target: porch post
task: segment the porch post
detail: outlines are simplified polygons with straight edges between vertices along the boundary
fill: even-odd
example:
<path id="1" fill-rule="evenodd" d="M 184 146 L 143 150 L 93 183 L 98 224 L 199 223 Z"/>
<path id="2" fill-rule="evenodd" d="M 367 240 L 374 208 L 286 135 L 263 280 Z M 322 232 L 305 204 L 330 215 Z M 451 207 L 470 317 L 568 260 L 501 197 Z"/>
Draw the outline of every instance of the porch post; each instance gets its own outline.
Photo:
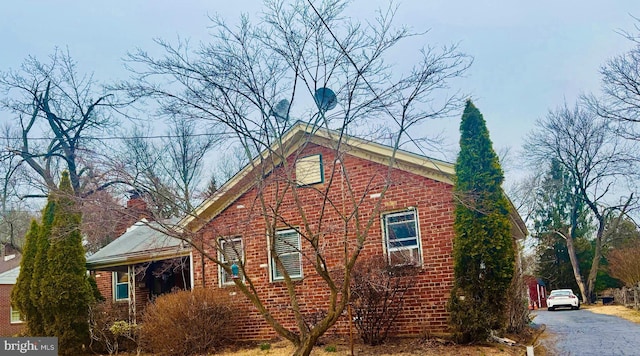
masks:
<path id="1" fill-rule="evenodd" d="M 135 269 L 133 265 L 128 265 L 128 281 L 129 303 L 129 319 L 132 324 L 136 324 L 136 313 L 135 290 Z"/>

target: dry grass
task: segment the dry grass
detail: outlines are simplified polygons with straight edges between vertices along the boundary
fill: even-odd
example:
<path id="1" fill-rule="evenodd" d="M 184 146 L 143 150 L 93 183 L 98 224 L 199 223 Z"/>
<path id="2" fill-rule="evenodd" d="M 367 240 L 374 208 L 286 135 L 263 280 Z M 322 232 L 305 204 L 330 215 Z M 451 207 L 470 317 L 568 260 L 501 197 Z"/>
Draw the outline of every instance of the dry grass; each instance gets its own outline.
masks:
<path id="1" fill-rule="evenodd" d="M 588 306 L 583 306 L 588 310 L 595 313 L 609 315 L 617 316 L 624 319 L 628 320 L 632 322 L 640 324 L 640 312 L 620 305 L 592 305 Z"/>
<path id="2" fill-rule="evenodd" d="M 512 347 L 501 345 L 456 345 L 434 337 L 433 339 L 409 339 L 391 340 L 383 345 L 374 347 L 368 346 L 357 342 L 354 346 L 354 355 L 369 355 L 410 356 L 418 355 L 429 356 L 508 356 L 523 355 L 526 350 L 522 347 Z M 270 343 L 270 350 L 261 350 L 260 344 L 248 344 L 231 349 L 215 355 L 230 356 L 287 356 L 293 353 L 293 347 L 287 341 L 277 341 Z M 617 316 L 636 323 L 640 323 L 640 312 L 618 305 L 590 305 L 582 307 L 596 313 Z M 312 353 L 312 356 L 339 356 L 350 355 L 348 343 L 343 340 L 325 341 L 324 346 L 317 346 Z M 536 356 L 541 356 L 555 354 L 552 350 L 548 351 L 542 348 L 538 341 L 535 350 Z M 539 340 L 547 339 L 552 345 L 554 336 L 543 332 Z M 332 352 L 326 351 L 327 346 L 334 346 L 336 351 Z"/>
<path id="3" fill-rule="evenodd" d="M 398 340 L 391 340 L 380 346 L 372 347 L 358 343 L 354 345 L 354 355 L 378 355 L 401 356 L 412 356 L 416 355 L 433 356 L 439 355 L 448 356 L 475 356 L 479 355 L 492 356 L 509 356 L 522 355 L 525 349 L 521 347 L 511 347 L 503 345 L 456 345 L 441 339 L 422 340 L 418 339 L 400 339 Z M 231 356 L 280 356 L 291 355 L 294 349 L 288 341 L 278 341 L 270 344 L 270 350 L 261 350 L 260 344 L 248 345 L 240 349 L 220 353 L 216 355 Z M 315 347 L 312 356 L 339 356 L 350 355 L 350 347 L 344 340 L 338 340 L 333 343 L 329 342 L 321 346 Z M 336 351 L 327 351 L 327 347 L 333 347 Z"/>
<path id="4" fill-rule="evenodd" d="M 363 356 L 385 355 L 390 356 L 414 356 L 418 355 L 425 356 L 519 356 L 525 353 L 525 347 L 513 347 L 497 344 L 473 345 L 457 345 L 438 339 L 427 340 L 411 339 L 392 340 L 382 345 L 373 347 L 357 343 L 354 347 L 354 355 Z M 288 341 L 273 341 L 268 350 L 261 350 L 260 344 L 237 346 L 232 349 L 215 353 L 215 355 L 230 356 L 288 356 L 293 354 L 294 349 Z M 341 341 L 315 347 L 311 356 L 343 356 L 350 355 L 350 349 L 347 343 Z M 122 356 L 132 356 L 136 353 L 118 353 Z M 335 347 L 335 351 L 326 351 L 327 346 Z M 139 356 L 151 356 L 151 354 L 143 353 Z M 536 347 L 536 355 L 545 355 L 544 353 L 540 354 Z"/>

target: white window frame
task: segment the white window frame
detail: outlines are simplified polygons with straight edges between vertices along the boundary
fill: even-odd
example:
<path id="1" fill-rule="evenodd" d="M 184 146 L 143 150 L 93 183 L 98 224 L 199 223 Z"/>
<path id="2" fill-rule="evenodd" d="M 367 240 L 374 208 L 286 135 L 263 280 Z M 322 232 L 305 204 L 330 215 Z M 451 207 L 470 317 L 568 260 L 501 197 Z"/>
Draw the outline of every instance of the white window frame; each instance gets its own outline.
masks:
<path id="1" fill-rule="evenodd" d="M 240 242 L 240 252 L 243 263 L 245 261 L 244 256 L 244 243 L 241 236 L 237 236 L 232 238 L 223 238 L 219 239 L 220 249 L 219 254 L 219 258 L 222 263 L 233 262 L 237 261 L 227 261 L 223 253 L 224 249 L 224 245 L 228 243 L 233 243 Z M 219 286 L 226 286 L 233 285 L 235 284 L 232 278 L 227 276 L 227 273 L 222 266 L 218 266 L 219 274 Z M 240 270 L 241 278 L 245 279 Z"/>
<path id="2" fill-rule="evenodd" d="M 382 214 L 382 218 L 383 242 L 389 265 L 398 266 L 421 266 L 423 260 L 418 213 L 414 207 L 402 210 Z M 415 245 L 409 246 L 401 246 L 395 247 L 391 246 L 389 238 L 390 232 L 389 228 L 393 225 L 407 223 L 405 222 L 390 222 L 390 218 L 398 217 L 413 214 L 413 227 L 415 230 L 415 236 L 412 238 L 403 238 L 400 240 L 408 241 L 415 240 Z M 392 257 L 393 253 L 406 254 L 410 256 L 405 263 L 392 263 Z M 412 220 L 406 220 L 409 222 Z"/>
<path id="3" fill-rule="evenodd" d="M 299 279 L 303 278 L 302 254 L 301 251 L 301 237 L 299 232 L 295 229 L 284 229 L 282 230 L 277 230 L 275 238 L 273 240 L 274 244 L 276 244 L 274 251 L 278 251 L 278 237 L 287 234 L 295 233 L 297 238 L 297 246 L 293 246 L 289 245 L 289 248 L 293 249 L 293 251 L 288 252 L 280 254 L 279 256 L 282 260 L 282 257 L 298 255 L 299 267 L 299 274 L 289 274 L 291 279 Z M 280 281 L 284 281 L 284 275 L 277 276 L 277 269 L 274 257 L 270 255 L 270 276 L 272 282 Z"/>
<path id="4" fill-rule="evenodd" d="M 10 324 L 17 324 L 25 322 L 22 319 L 21 313 L 16 309 L 13 308 L 13 306 L 10 306 Z"/>
<path id="5" fill-rule="evenodd" d="M 113 289 L 113 297 L 114 301 L 118 302 L 123 301 L 127 301 L 129 300 L 131 284 L 130 281 L 131 277 L 128 272 L 114 271 L 113 273 L 112 271 Z M 125 298 L 118 298 L 118 286 L 124 284 L 127 286 L 127 297 Z M 119 273 L 123 273 L 127 275 L 127 282 L 119 282 L 118 279 L 118 275 Z"/>

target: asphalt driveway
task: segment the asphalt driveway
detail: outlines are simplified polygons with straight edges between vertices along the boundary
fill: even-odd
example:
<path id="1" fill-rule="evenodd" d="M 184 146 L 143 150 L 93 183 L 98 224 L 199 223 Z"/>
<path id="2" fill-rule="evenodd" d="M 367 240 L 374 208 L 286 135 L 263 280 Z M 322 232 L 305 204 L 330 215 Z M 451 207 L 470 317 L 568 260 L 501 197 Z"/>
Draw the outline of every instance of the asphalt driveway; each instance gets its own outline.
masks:
<path id="1" fill-rule="evenodd" d="M 603 356 L 640 355 L 640 325 L 631 322 L 614 316 L 593 313 L 587 310 L 577 310 L 561 309 L 552 312 L 544 310 L 539 310 L 534 313 L 534 323 L 546 325 L 546 337 L 541 338 L 543 344 L 549 351 L 550 355 L 566 356 L 570 355 Z"/>

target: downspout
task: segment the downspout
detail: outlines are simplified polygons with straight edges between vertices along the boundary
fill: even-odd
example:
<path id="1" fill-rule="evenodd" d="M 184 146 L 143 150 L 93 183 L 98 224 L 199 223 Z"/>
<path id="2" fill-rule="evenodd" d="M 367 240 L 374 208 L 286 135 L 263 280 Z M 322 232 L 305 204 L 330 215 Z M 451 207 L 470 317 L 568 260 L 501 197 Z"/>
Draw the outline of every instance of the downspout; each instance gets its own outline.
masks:
<path id="1" fill-rule="evenodd" d="M 204 235 L 202 235 L 201 246 L 201 267 L 202 283 L 202 287 L 205 288 L 206 287 L 205 278 L 205 263 L 204 244 Z"/>
<path id="2" fill-rule="evenodd" d="M 193 256 L 193 252 L 190 252 L 189 256 L 189 260 L 190 268 L 189 267 L 190 275 L 190 282 L 189 289 L 191 290 L 195 287 L 194 274 L 195 270 L 194 272 Z"/>

